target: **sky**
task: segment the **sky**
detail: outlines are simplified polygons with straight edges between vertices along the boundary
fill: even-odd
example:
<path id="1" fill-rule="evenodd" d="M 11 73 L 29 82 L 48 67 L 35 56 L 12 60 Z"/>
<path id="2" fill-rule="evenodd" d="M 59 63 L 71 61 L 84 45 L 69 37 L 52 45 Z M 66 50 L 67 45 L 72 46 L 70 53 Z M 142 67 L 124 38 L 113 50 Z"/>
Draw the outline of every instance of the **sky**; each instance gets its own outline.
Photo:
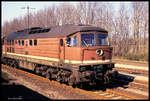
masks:
<path id="1" fill-rule="evenodd" d="M 23 1 L 19 2 L 18 1 L 14 2 L 15 1 L 11 2 L 6 1 L 8 2 L 3 1 L 2 3 L 1 1 L 1 9 L 2 7 L 1 11 L 2 9 L 1 13 L 2 17 L 1 19 L 2 23 L 2 26 L 4 22 L 7 21 L 11 21 L 15 18 L 17 18 L 21 16 L 23 16 L 27 14 L 27 9 L 22 9 L 20 8 L 29 6 L 29 8 L 32 7 L 30 8 L 34 8 L 36 9 L 31 9 L 28 11 L 31 13 L 33 13 L 45 8 L 49 6 L 51 6 L 55 4 L 56 5 L 61 3 L 63 2 L 56 2 L 58 1 L 52 2 L 32 2 L 28 1 L 28 2 Z"/>
<path id="2" fill-rule="evenodd" d="M 31 6 L 31 8 L 35 8 L 36 9 L 31 9 L 29 11 L 30 13 L 34 13 L 38 12 L 38 11 L 50 6 L 55 5 L 53 4 L 58 5 L 64 2 L 57 1 L 53 2 L 55 1 L 51 2 L 53 1 L 49 2 L 51 1 L 39 2 L 41 1 L 37 2 L 37 1 L 35 2 L 31 1 L 33 2 L 27 1 L 29 2 L 21 1 L 14 1 L 16 2 L 12 1 L 13 2 L 8 1 L 5 1 L 1 2 L 1 11 L 2 9 L 1 13 L 2 17 L 1 18 L 2 26 L 4 23 L 4 22 L 8 21 L 8 22 L 13 20 L 15 18 L 19 18 L 21 15 L 22 17 L 27 14 L 27 9 L 22 9 L 20 8 L 25 7 L 27 8 L 28 5 L 30 9 Z M 69 3 L 75 4 L 78 2 L 73 2 L 73 1 Z M 117 4 L 116 5 L 120 3 L 118 2 L 113 2 Z"/>

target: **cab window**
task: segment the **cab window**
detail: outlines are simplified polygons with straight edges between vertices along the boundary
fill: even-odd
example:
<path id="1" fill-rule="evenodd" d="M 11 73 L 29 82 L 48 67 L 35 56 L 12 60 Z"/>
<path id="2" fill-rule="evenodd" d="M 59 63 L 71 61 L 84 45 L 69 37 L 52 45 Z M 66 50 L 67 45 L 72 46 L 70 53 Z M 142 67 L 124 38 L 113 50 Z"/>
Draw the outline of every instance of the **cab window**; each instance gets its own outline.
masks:
<path id="1" fill-rule="evenodd" d="M 20 47 L 20 42 L 21 44 L 20 39 L 18 42 L 18 43 Z"/>
<path id="2" fill-rule="evenodd" d="M 67 41 L 67 46 L 78 46 L 78 41 L 77 36 L 73 36 L 75 37 L 68 38 Z"/>
<path id="3" fill-rule="evenodd" d="M 63 46 L 63 39 L 60 39 L 60 46 Z"/>
<path id="4" fill-rule="evenodd" d="M 9 45 L 9 41 L 7 39 L 7 45 Z"/>
<path id="5" fill-rule="evenodd" d="M 94 34 L 81 34 L 81 45 L 84 46 L 95 46 L 96 44 L 96 42 L 94 38 Z"/>
<path id="6" fill-rule="evenodd" d="M 74 38 L 73 36 L 73 46 L 77 46 L 78 42 L 76 35 Z"/>
<path id="7" fill-rule="evenodd" d="M 15 40 L 15 44 L 17 44 L 17 40 Z"/>
<path id="8" fill-rule="evenodd" d="M 11 40 L 9 40 L 10 44 L 8 45 L 11 45 Z"/>
<path id="9" fill-rule="evenodd" d="M 31 47 L 32 45 L 32 40 L 29 40 L 29 43 Z"/>
<path id="10" fill-rule="evenodd" d="M 34 46 L 37 46 L 37 40 L 34 40 Z"/>
<path id="11" fill-rule="evenodd" d="M 107 36 L 106 34 L 98 34 L 98 45 L 108 45 L 108 41 Z"/>
<path id="12" fill-rule="evenodd" d="M 22 46 L 24 46 L 24 40 L 22 40 Z"/>
<path id="13" fill-rule="evenodd" d="M 14 45 L 14 40 L 12 40 L 12 45 Z"/>

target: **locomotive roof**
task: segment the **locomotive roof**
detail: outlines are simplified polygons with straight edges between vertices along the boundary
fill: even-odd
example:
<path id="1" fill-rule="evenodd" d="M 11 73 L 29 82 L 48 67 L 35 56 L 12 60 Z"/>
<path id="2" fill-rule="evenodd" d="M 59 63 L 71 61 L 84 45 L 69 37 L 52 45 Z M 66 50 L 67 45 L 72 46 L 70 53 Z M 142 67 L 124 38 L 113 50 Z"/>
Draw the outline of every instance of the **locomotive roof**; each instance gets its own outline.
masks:
<path id="1" fill-rule="evenodd" d="M 31 28 L 14 32 L 10 34 L 6 37 L 6 40 L 23 39 L 39 38 L 47 38 L 54 37 L 52 38 L 57 37 L 64 37 L 69 36 L 77 32 L 88 31 L 95 31 L 104 32 L 108 33 L 107 32 L 106 30 L 99 27 L 95 27 L 88 25 L 78 25 L 68 24 L 66 25 L 58 26 L 46 28 L 36 27 Z"/>

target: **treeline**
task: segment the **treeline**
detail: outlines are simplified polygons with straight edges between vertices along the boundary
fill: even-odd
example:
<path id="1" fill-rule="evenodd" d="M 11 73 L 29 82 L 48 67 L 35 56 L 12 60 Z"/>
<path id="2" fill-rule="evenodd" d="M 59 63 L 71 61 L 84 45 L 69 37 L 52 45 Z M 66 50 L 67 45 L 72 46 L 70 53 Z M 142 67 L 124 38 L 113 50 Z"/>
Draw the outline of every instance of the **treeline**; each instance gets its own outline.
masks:
<path id="1" fill-rule="evenodd" d="M 36 27 L 34 26 L 43 27 L 47 27 L 66 24 L 88 24 L 104 28 L 109 31 L 109 38 L 111 42 L 111 44 L 114 48 L 113 55 L 119 57 L 120 57 L 137 60 L 143 60 L 148 61 L 148 39 L 149 41 L 148 35 L 149 37 L 148 30 L 149 25 L 148 22 L 149 22 L 148 15 L 148 2 L 135 2 L 127 3 L 123 2 L 119 4 L 121 5 L 116 10 L 116 4 L 112 2 L 80 2 L 75 5 L 66 2 L 64 3 L 59 4 L 61 5 L 56 5 L 50 6 L 41 10 L 36 13 L 30 13 L 29 16 L 29 23 L 30 27 Z M 25 29 L 28 27 L 28 15 L 19 18 L 15 18 L 13 21 L 9 22 L 5 22 L 2 27 L 2 37 L 3 37 L 11 33 L 18 30 Z"/>

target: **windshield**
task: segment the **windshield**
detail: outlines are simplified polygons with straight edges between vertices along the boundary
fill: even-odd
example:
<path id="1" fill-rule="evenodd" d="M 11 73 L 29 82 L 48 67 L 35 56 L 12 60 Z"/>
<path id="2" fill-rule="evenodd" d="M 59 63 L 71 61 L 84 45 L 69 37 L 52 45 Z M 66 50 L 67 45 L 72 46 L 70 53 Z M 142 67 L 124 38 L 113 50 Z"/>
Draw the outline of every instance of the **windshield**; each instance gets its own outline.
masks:
<path id="1" fill-rule="evenodd" d="M 81 46 L 88 46 L 86 47 L 91 46 L 97 46 L 108 45 L 108 43 L 107 34 L 100 34 L 102 33 L 95 34 L 89 33 L 87 34 L 81 34 Z"/>
<path id="2" fill-rule="evenodd" d="M 87 45 L 86 46 L 88 45 L 89 46 L 95 46 L 96 44 L 95 37 L 94 39 L 94 34 L 81 34 L 81 41 L 82 39 L 81 44 L 83 46 Z"/>
<path id="3" fill-rule="evenodd" d="M 98 34 L 98 45 L 101 45 L 99 46 L 104 45 L 108 45 L 108 43 L 107 34 Z"/>

